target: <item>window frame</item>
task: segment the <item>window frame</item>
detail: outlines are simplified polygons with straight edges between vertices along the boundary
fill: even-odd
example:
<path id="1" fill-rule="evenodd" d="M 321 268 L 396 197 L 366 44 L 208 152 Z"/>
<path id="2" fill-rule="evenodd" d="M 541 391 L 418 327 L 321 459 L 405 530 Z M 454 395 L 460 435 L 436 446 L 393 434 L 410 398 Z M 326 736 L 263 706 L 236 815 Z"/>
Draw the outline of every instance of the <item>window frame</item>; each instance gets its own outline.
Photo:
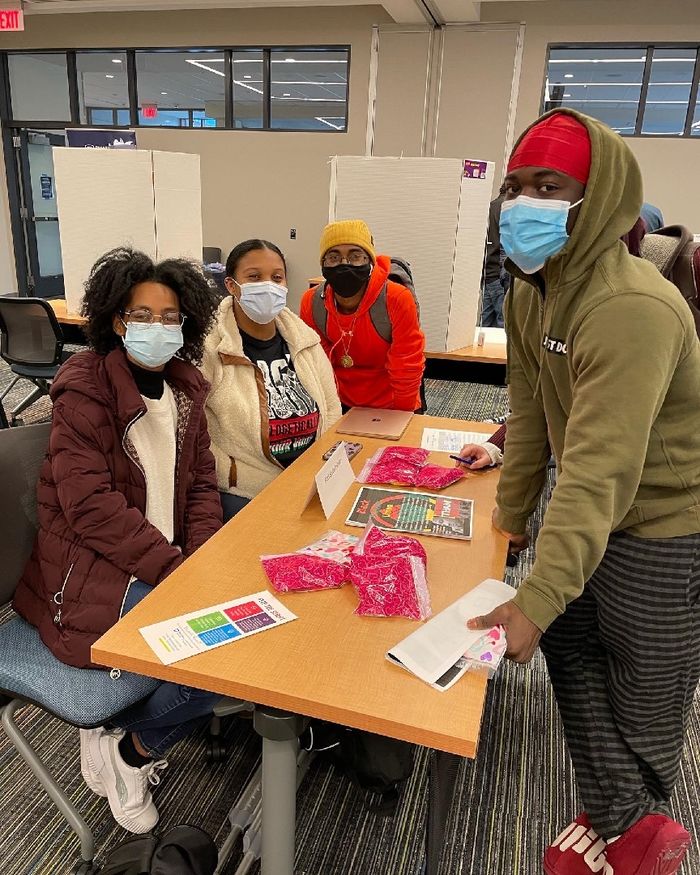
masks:
<path id="1" fill-rule="evenodd" d="M 649 42 L 605 42 L 549 43 L 546 51 L 540 101 L 540 111 L 544 113 L 546 102 L 546 90 L 552 50 L 613 50 L 618 49 L 643 50 L 646 54 L 634 129 L 632 133 L 619 133 L 625 138 L 670 139 L 674 140 L 685 139 L 695 139 L 698 135 L 692 135 L 692 125 L 698 98 L 700 79 L 700 41 L 671 41 Z M 652 69 L 653 54 L 655 49 L 664 49 L 695 50 L 696 55 L 683 132 L 679 134 L 665 133 L 642 133 Z M 567 108 L 565 103 L 562 108 Z"/>
<path id="2" fill-rule="evenodd" d="M 187 131 L 221 131 L 310 134 L 343 134 L 349 132 L 350 77 L 352 49 L 350 44 L 304 45 L 168 46 L 76 48 L 5 49 L 0 52 L 0 117 L 3 127 L 12 128 L 34 127 L 39 124 L 46 130 L 72 128 L 96 128 L 95 124 L 83 123 L 80 119 L 77 76 L 77 53 L 108 54 L 114 52 L 125 53 L 129 105 L 120 109 L 129 111 L 130 119 L 129 128 Z M 167 53 L 219 52 L 224 54 L 224 89 L 225 111 L 224 125 L 219 127 L 176 127 L 165 125 L 141 125 L 139 121 L 138 88 L 136 64 L 136 52 Z M 321 127 L 317 129 L 286 127 L 271 127 L 271 58 L 274 51 L 286 52 L 347 53 L 347 78 L 345 92 L 345 125 L 341 128 Z M 8 57 L 14 54 L 66 54 L 68 85 L 71 108 L 71 118 L 58 122 L 47 122 L 34 119 L 18 119 L 13 116 Z M 236 127 L 233 80 L 233 54 L 246 51 L 260 51 L 263 56 L 263 73 L 262 128 Z M 101 125 L 101 127 L 121 129 L 124 125 Z"/>

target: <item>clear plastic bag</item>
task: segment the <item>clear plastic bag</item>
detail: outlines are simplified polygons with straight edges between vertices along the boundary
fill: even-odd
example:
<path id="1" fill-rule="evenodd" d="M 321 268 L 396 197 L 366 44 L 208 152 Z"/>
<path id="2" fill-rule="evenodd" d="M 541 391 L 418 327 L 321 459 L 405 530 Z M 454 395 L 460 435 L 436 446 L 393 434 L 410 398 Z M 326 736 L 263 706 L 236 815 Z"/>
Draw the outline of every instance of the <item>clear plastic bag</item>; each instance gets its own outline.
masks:
<path id="1" fill-rule="evenodd" d="M 302 592 L 336 588 L 340 587 L 349 580 L 348 565 L 318 556 L 301 553 L 282 554 L 261 556 L 262 565 L 274 589 L 278 592 Z"/>
<path id="2" fill-rule="evenodd" d="M 434 489 L 442 489 L 461 479 L 464 475 L 459 468 L 428 464 L 429 450 L 409 447 L 386 447 L 377 451 L 365 464 L 357 479 L 360 483 L 373 484 L 385 484 L 399 486 L 415 486 Z"/>
<path id="3" fill-rule="evenodd" d="M 330 530 L 318 540 L 300 549 L 297 553 L 312 555 L 346 564 L 350 561 L 350 556 L 359 540 L 357 536 L 351 535 L 335 530 Z"/>
<path id="4" fill-rule="evenodd" d="M 359 597 L 359 604 L 354 613 L 363 616 L 402 616 L 418 620 L 428 619 L 432 614 L 426 574 L 427 556 L 422 545 L 416 539 L 406 536 L 388 534 L 375 526 L 370 526 L 351 556 L 350 567 L 350 579 Z"/>
<path id="5" fill-rule="evenodd" d="M 463 472 L 460 468 L 452 467 L 447 467 L 431 464 L 426 464 L 419 473 L 419 478 L 416 485 L 423 488 L 436 489 L 442 489 L 460 480 L 464 476 Z"/>
<path id="6" fill-rule="evenodd" d="M 425 464 L 429 455 L 427 450 L 409 447 L 386 447 L 380 449 L 368 460 L 357 478 L 359 482 L 371 484 L 415 485 L 420 471 Z"/>

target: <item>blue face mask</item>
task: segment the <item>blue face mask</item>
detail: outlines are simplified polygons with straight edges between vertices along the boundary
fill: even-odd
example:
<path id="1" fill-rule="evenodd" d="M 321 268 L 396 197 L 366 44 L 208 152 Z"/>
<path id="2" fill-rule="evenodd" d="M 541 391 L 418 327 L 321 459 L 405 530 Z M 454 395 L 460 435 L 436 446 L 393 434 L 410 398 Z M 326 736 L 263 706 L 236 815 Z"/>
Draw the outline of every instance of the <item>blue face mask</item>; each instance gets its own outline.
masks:
<path id="1" fill-rule="evenodd" d="M 154 323 L 150 324 L 130 322 L 126 324 L 126 333 L 123 339 L 126 350 L 132 359 L 138 364 L 148 368 L 155 368 L 165 365 L 185 345 L 181 326 L 165 326 L 160 323 Z"/>
<path id="2" fill-rule="evenodd" d="M 503 201 L 499 225 L 501 244 L 507 256 L 526 274 L 533 274 L 543 267 L 547 259 L 559 253 L 570 237 L 566 228 L 569 211 L 582 202 L 583 198 L 573 204 L 564 200 L 532 198 L 522 195 L 510 201 Z"/>

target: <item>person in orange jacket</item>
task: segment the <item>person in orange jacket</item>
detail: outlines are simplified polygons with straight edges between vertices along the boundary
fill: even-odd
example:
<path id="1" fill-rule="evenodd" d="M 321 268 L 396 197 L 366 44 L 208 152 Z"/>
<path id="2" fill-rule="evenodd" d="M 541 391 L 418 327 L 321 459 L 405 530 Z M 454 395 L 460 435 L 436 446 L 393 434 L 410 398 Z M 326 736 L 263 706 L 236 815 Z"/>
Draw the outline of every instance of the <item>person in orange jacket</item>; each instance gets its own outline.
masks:
<path id="1" fill-rule="evenodd" d="M 325 285 L 307 290 L 302 299 L 300 317 L 320 335 L 323 347 L 333 366 L 343 410 L 354 406 L 421 411 L 421 384 L 425 361 L 425 339 L 420 328 L 416 303 L 410 289 L 388 279 L 391 258 L 376 254 L 371 233 L 367 225 L 362 220 L 347 220 L 328 224 L 321 237 L 320 256 Z M 378 331 L 373 320 L 383 316 L 389 318 L 391 340 L 387 341 Z M 316 319 L 320 302 L 324 305 L 323 319 Z M 314 309 L 314 295 L 318 299 Z"/>

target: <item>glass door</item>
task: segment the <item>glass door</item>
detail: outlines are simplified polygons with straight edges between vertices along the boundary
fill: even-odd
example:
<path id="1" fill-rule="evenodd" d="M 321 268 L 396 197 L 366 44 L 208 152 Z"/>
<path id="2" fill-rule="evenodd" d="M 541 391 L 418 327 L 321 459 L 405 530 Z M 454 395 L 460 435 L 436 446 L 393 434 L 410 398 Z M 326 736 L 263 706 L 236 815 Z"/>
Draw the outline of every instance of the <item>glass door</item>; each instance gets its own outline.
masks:
<path id="1" fill-rule="evenodd" d="M 65 133 L 22 129 L 19 133 L 18 166 L 20 181 L 20 212 L 24 230 L 24 240 L 27 254 L 29 294 L 40 297 L 56 297 L 64 294 L 64 285 L 53 161 L 52 147 L 65 145 Z"/>

